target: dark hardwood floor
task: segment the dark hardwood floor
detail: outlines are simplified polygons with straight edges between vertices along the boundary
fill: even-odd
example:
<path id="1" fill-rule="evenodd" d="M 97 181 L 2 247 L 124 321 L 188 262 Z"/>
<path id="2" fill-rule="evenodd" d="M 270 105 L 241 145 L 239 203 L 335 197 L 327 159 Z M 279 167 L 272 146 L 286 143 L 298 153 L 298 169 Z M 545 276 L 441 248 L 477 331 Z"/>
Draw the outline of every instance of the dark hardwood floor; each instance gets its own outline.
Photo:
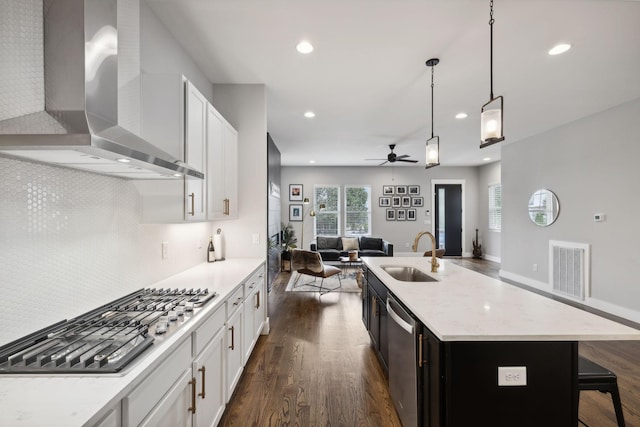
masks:
<path id="1" fill-rule="evenodd" d="M 224 426 L 377 426 L 392 427 L 401 425 L 389 396 L 386 381 L 370 345 L 370 341 L 361 319 L 361 295 L 354 293 L 330 293 L 321 297 L 317 293 L 284 292 L 290 273 L 280 273 L 273 285 L 269 297 L 269 312 L 271 331 L 268 336 L 261 336 L 219 425 Z M 640 427 L 640 342 L 626 341 L 584 342 L 579 345 L 579 353 L 617 373 L 626 425 L 630 427 Z M 583 424 L 592 427 L 617 426 L 610 396 L 594 391 L 582 391 L 579 415 Z M 466 268 L 497 278 L 499 265 L 489 261 L 464 258 L 450 260 Z"/>

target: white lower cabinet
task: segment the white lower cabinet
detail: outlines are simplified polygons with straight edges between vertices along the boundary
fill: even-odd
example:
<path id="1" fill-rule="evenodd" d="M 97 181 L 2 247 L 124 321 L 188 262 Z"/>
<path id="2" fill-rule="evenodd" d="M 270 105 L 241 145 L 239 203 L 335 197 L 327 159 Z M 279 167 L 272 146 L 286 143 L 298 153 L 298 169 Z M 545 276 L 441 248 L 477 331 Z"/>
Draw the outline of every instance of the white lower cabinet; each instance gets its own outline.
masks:
<path id="1" fill-rule="evenodd" d="M 184 371 L 178 380 L 148 415 L 140 425 L 142 427 L 191 427 L 193 423 L 193 383 L 192 370 L 189 368 Z"/>
<path id="2" fill-rule="evenodd" d="M 245 284 L 245 291 L 248 293 L 244 303 L 244 328 L 243 335 L 244 363 L 246 364 L 254 348 L 262 329 L 265 317 L 265 303 L 264 299 L 265 291 L 264 269 L 255 273 Z"/>
<path id="3" fill-rule="evenodd" d="M 107 413 L 94 427 L 121 427 L 121 406 L 119 401 L 118 404 Z"/>
<path id="4" fill-rule="evenodd" d="M 244 364 L 243 355 L 243 322 L 244 312 L 242 299 L 238 303 L 237 299 L 227 301 L 227 308 L 230 304 L 233 307 L 227 320 L 226 327 L 226 344 L 227 348 L 226 359 L 227 364 L 226 373 L 227 388 L 226 403 L 230 400 L 232 394 L 242 374 Z"/>
<path id="5" fill-rule="evenodd" d="M 225 346 L 225 331 L 222 324 L 218 332 L 198 358 L 193 362 L 193 373 L 197 381 L 198 387 L 196 400 L 197 404 L 194 423 L 194 427 L 212 427 L 217 425 L 224 411 L 226 402 L 225 397 L 225 372 L 224 368 Z"/>

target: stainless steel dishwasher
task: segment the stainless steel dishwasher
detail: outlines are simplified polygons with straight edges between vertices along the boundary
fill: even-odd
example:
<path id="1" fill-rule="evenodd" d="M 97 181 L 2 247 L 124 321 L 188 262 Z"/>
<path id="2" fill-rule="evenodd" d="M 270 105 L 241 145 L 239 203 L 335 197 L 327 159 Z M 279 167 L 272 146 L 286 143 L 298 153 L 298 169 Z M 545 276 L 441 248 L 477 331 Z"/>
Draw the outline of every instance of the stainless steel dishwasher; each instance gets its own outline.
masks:
<path id="1" fill-rule="evenodd" d="M 416 321 L 392 296 L 388 295 L 386 304 L 388 315 L 388 332 L 389 356 L 388 365 L 390 393 L 402 423 L 403 427 L 418 427 L 418 372 L 416 356 Z"/>

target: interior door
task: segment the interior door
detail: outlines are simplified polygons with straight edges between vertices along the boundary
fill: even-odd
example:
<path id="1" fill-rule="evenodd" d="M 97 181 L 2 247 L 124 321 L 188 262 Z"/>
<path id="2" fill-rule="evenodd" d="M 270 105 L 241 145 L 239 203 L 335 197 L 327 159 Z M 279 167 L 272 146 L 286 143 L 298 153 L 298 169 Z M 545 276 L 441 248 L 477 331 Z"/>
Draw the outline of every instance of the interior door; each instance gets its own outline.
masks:
<path id="1" fill-rule="evenodd" d="M 459 184 L 435 184 L 435 235 L 437 248 L 446 248 L 445 256 L 462 256 L 462 186 Z"/>

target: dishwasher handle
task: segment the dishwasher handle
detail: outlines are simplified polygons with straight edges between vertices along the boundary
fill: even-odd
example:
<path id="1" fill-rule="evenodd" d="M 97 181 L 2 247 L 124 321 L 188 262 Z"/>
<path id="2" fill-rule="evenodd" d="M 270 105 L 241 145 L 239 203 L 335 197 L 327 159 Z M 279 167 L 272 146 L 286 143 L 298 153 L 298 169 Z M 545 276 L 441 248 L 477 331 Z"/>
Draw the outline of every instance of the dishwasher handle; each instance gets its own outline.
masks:
<path id="1" fill-rule="evenodd" d="M 388 296 L 386 303 L 387 312 L 392 319 L 403 329 L 410 334 L 413 334 L 414 330 L 414 326 L 401 318 L 392 308 L 390 304 L 390 299 Z"/>

